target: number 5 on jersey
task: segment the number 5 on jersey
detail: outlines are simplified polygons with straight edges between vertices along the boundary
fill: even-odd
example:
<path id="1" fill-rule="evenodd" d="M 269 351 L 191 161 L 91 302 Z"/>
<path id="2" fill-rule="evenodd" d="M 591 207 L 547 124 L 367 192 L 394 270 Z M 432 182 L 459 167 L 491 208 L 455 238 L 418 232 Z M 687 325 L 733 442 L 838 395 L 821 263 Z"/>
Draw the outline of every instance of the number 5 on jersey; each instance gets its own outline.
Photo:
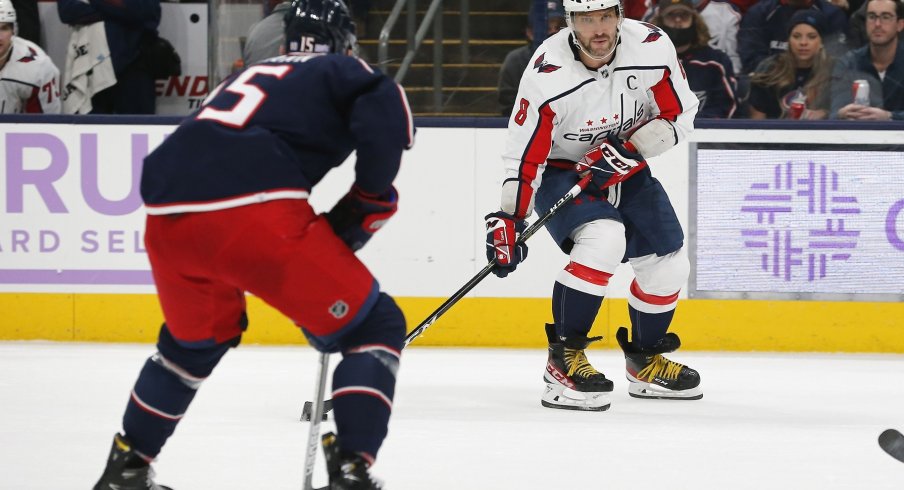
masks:
<path id="1" fill-rule="evenodd" d="M 267 93 L 254 83 L 253 78 L 258 75 L 271 76 L 281 79 L 293 68 L 288 65 L 254 65 L 241 73 L 230 83 L 224 87 L 222 84 L 210 94 L 204 102 L 205 105 L 214 100 L 221 90 L 239 95 L 239 99 L 232 108 L 223 110 L 206 107 L 197 115 L 195 119 L 208 119 L 233 128 L 242 128 L 260 107 L 267 98 Z"/>

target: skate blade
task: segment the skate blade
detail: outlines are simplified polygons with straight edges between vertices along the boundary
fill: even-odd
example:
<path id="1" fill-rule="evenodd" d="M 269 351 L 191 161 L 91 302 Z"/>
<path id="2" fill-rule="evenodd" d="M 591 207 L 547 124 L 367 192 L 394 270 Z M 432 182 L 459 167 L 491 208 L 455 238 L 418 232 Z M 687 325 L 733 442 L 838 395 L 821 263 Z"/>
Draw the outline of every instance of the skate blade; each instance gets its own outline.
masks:
<path id="1" fill-rule="evenodd" d="M 582 411 L 605 411 L 609 409 L 611 405 L 607 392 L 602 392 L 588 393 L 575 391 L 557 384 L 547 385 L 546 390 L 541 398 L 541 405 L 548 408 Z"/>
<path id="2" fill-rule="evenodd" d="M 592 407 L 575 405 L 561 405 L 552 403 L 541 399 L 541 405 L 548 408 L 577 411 L 592 411 L 599 412 L 606 411 L 611 407 L 611 403 L 596 407 Z"/>
<path id="3" fill-rule="evenodd" d="M 679 392 L 663 390 L 651 389 L 647 383 L 634 383 L 633 381 L 629 387 L 629 395 L 634 398 L 649 399 L 678 400 L 698 400 L 703 398 L 702 390 L 699 386 L 692 389 Z"/>

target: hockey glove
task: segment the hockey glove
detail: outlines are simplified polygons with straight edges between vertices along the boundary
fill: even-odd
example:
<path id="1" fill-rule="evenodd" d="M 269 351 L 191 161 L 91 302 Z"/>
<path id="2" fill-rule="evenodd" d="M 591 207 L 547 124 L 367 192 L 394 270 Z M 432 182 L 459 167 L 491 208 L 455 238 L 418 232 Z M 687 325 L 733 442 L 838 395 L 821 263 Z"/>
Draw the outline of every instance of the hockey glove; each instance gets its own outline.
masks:
<path id="1" fill-rule="evenodd" d="M 630 142 L 623 144 L 617 137 L 609 135 L 604 143 L 599 146 L 588 151 L 580 162 L 576 163 L 576 171 L 582 175 L 589 171 L 592 173 L 592 186 L 601 190 L 607 188 L 623 181 L 648 165 L 642 156 L 636 152 L 633 146 Z"/>
<path id="2" fill-rule="evenodd" d="M 393 186 L 383 194 L 378 196 L 364 193 L 355 185 L 349 192 L 326 214 L 326 218 L 336 235 L 354 251 L 361 249 L 369 240 L 397 211 L 398 193 Z"/>
<path id="3" fill-rule="evenodd" d="M 518 220 L 508 213 L 498 211 L 485 216 L 487 233 L 486 252 L 488 261 L 495 261 L 496 266 L 492 271 L 497 277 L 505 277 L 516 269 L 517 265 L 527 257 L 528 251 L 527 245 L 523 243 L 516 245 L 516 241 L 520 235 L 526 228 L 526 220 Z"/>

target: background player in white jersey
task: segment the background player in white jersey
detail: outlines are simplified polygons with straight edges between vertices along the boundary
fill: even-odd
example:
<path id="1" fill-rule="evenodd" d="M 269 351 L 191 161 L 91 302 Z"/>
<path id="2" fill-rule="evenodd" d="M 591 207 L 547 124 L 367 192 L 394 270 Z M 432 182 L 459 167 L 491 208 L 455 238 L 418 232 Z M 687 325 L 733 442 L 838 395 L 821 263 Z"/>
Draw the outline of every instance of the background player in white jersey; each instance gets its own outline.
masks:
<path id="1" fill-rule="evenodd" d="M 0 0 L 0 113 L 61 113 L 61 104 L 59 98 L 59 71 L 44 51 L 34 43 L 16 35 L 17 16 L 10 0 Z"/>
<path id="2" fill-rule="evenodd" d="M 487 216 L 487 256 L 498 263 L 494 271 L 503 278 L 526 257 L 527 247 L 514 244 L 535 204 L 540 211 L 547 210 L 588 171 L 593 173 L 593 181 L 573 202 L 559 211 L 546 227 L 562 250 L 570 254 L 570 263 L 557 275 L 552 298 L 554 323 L 546 326 L 549 348 L 543 406 L 579 410 L 607 410 L 613 383 L 589 364 L 584 349 L 599 337 L 587 337 L 618 264 L 627 260 L 635 271 L 628 302 L 632 328 L 631 341 L 626 328 L 619 328 L 616 337 L 625 354 L 630 395 L 643 398 L 700 399 L 702 394 L 698 372 L 661 356 L 681 345 L 677 335 L 668 332 L 680 289 L 688 277 L 689 265 L 683 245 L 684 234 L 665 191 L 651 173 L 645 159 L 667 151 L 692 130 L 698 102 L 688 85 L 670 39 L 653 25 L 624 18 L 619 0 L 564 0 L 568 28 L 549 38 L 538 48 L 523 75 L 509 127 L 504 160 L 507 174 L 502 187 L 501 210 Z"/>

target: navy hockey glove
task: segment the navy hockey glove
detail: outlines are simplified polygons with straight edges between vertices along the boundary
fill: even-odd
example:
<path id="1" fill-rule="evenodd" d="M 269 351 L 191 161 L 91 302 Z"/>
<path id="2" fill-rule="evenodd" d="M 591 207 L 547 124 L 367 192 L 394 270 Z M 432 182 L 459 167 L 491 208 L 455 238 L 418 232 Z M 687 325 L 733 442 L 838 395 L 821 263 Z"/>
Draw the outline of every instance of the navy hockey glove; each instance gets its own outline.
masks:
<path id="1" fill-rule="evenodd" d="M 492 271 L 497 277 L 505 277 L 516 269 L 517 265 L 527 257 L 529 247 L 524 243 L 518 244 L 514 243 L 526 228 L 526 220 L 518 220 L 508 213 L 498 211 L 485 216 L 487 233 L 486 252 L 488 261 L 496 261 L 496 266 Z"/>
<path id="2" fill-rule="evenodd" d="M 633 145 L 629 142 L 623 144 L 617 137 L 609 135 L 604 143 L 599 146 L 588 151 L 580 162 L 576 163 L 576 171 L 583 175 L 589 170 L 592 174 L 592 187 L 602 190 L 621 182 L 647 166 L 646 160 L 634 149 Z"/>
<path id="3" fill-rule="evenodd" d="M 356 185 L 326 214 L 326 218 L 336 235 L 354 251 L 361 249 L 369 240 L 397 211 L 398 199 L 398 194 L 394 186 L 380 196 L 363 193 Z"/>

